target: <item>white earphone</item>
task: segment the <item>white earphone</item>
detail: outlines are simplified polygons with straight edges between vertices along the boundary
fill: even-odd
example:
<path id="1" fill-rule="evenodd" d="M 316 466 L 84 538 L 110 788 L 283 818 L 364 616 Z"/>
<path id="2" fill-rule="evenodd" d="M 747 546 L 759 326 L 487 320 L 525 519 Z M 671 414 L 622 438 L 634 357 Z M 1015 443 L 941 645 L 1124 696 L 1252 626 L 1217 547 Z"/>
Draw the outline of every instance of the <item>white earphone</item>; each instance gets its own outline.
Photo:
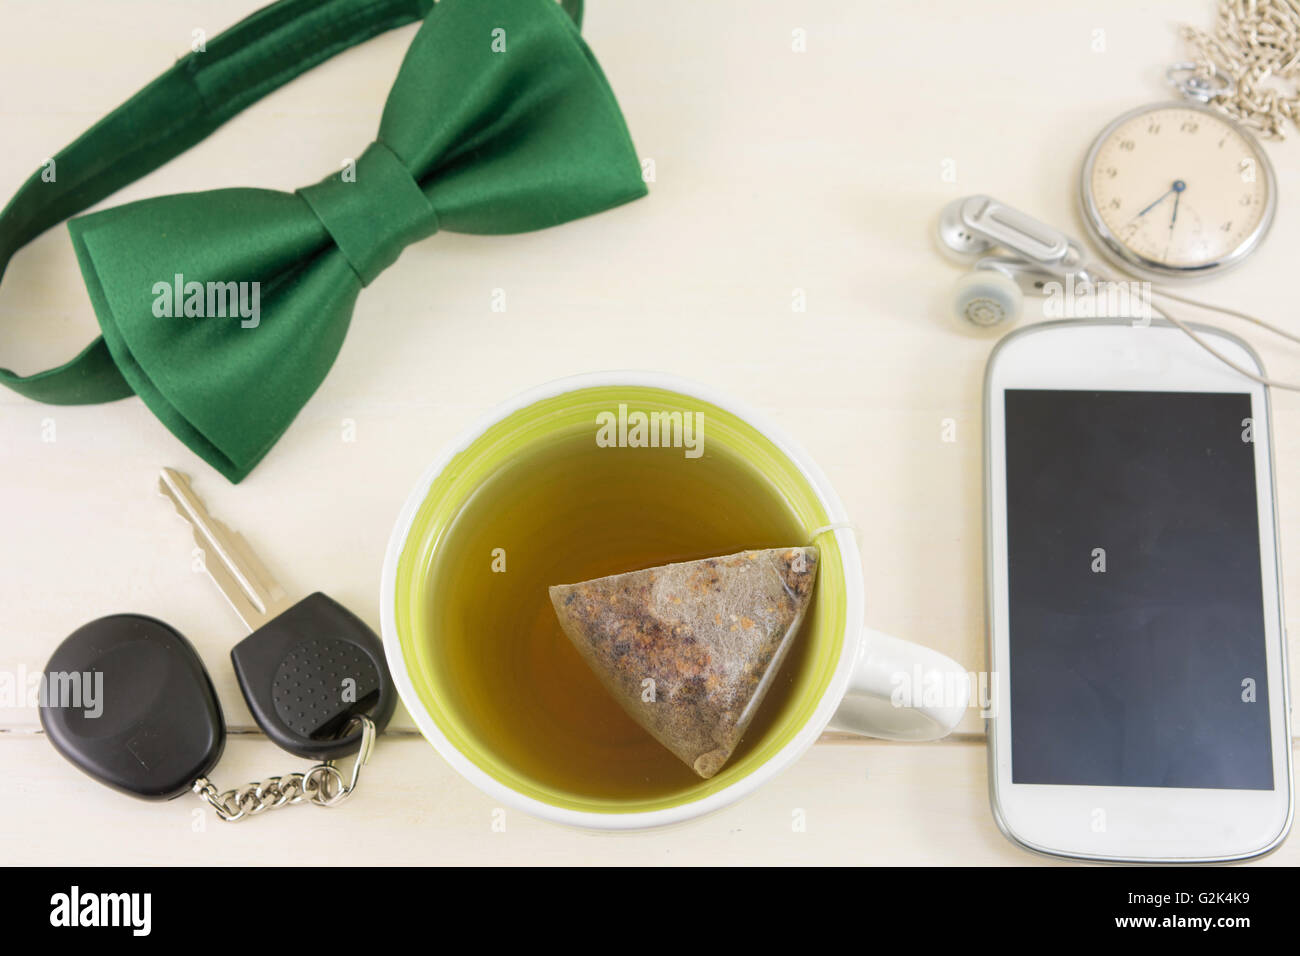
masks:
<path id="1" fill-rule="evenodd" d="M 1086 266 L 1082 245 L 1064 233 L 988 196 L 976 195 L 950 202 L 942 211 L 936 232 L 940 248 L 949 258 L 974 270 L 961 277 L 954 291 L 953 306 L 957 316 L 984 327 L 1016 320 L 1021 314 L 1024 292 L 1041 294 L 1046 282 L 1074 275 L 1077 281 L 1091 282 L 1104 278 Z M 1006 254 L 995 254 L 999 247 L 1006 250 Z"/>
<path id="2" fill-rule="evenodd" d="M 1044 294 L 1049 283 L 1071 280 L 1077 285 L 1091 286 L 1115 280 L 1088 263 L 1082 245 L 1066 234 L 988 196 L 975 195 L 953 201 L 942 210 L 936 232 L 939 248 L 950 259 L 972 268 L 953 287 L 952 306 L 957 317 L 986 328 L 1019 319 L 1025 294 Z M 1242 375 L 1262 384 L 1300 392 L 1300 384 L 1286 383 L 1258 375 L 1228 359 L 1164 306 L 1152 307 L 1153 314 L 1180 329 L 1204 349 Z M 1153 285 L 1149 286 L 1151 298 L 1171 301 L 1246 321 L 1299 344 L 1300 337 L 1243 312 L 1207 304 Z"/>

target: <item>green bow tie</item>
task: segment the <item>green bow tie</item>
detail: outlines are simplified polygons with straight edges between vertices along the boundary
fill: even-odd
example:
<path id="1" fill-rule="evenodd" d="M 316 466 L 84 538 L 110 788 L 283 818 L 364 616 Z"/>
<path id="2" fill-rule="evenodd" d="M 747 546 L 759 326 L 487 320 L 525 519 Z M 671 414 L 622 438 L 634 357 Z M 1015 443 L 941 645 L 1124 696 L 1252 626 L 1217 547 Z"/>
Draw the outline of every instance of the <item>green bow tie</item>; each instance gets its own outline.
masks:
<path id="1" fill-rule="evenodd" d="M 282 0 L 250 17 L 183 60 L 54 158 L 53 177 L 35 174 L 0 215 L 0 276 L 13 253 L 37 234 L 179 154 L 246 106 L 337 51 L 428 14 L 405 59 L 383 112 L 378 138 L 341 172 L 292 194 L 242 187 L 138 201 L 70 221 L 68 226 L 103 336 L 65 366 L 24 377 L 0 368 L 0 382 L 29 397 L 58 405 L 101 402 L 137 393 L 172 432 L 234 483 L 242 479 L 270 449 L 326 375 L 343 341 L 358 294 L 410 244 L 442 230 L 482 234 L 512 233 L 548 227 L 616 206 L 646 194 L 639 163 L 614 96 L 578 29 L 581 3 L 549 0 L 442 0 L 430 11 L 429 0 Z"/>

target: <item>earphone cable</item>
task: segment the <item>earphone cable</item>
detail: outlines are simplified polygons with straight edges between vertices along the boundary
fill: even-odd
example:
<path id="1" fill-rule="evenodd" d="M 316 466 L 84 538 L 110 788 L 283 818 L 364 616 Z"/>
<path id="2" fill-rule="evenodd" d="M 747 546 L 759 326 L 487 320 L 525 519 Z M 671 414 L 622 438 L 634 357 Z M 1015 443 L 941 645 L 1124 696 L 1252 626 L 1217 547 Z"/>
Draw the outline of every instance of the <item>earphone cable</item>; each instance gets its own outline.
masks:
<path id="1" fill-rule="evenodd" d="M 1265 386 L 1300 392 L 1300 384 L 1283 382 L 1252 372 L 1236 363 L 1206 341 L 1163 305 L 1153 310 L 1158 316 L 1168 321 L 1190 337 L 1195 343 L 1236 372 Z M 1299 337 L 1256 317 L 1239 311 L 1202 302 L 1171 292 L 1161 287 L 1152 287 L 1151 294 L 1153 298 L 1161 298 L 1182 303 L 1196 308 L 1249 322 L 1294 342 L 1300 343 Z"/>
<path id="2" fill-rule="evenodd" d="M 1173 292 L 1162 286 L 1152 286 L 1152 294 L 1156 295 L 1209 311 L 1236 318 L 1252 323 L 1266 330 L 1300 344 L 1300 335 L 1294 334 L 1251 315 L 1232 309 L 1199 301 Z"/>

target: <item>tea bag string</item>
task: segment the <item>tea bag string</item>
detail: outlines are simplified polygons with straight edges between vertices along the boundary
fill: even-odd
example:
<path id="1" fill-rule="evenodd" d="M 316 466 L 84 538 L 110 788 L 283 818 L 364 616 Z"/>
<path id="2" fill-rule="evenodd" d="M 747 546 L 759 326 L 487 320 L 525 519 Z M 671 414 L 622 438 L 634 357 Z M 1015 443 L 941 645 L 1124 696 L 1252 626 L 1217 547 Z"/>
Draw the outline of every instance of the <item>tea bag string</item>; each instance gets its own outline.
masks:
<path id="1" fill-rule="evenodd" d="M 833 532 L 840 530 L 847 530 L 857 537 L 858 531 L 855 525 L 850 522 L 843 521 L 841 522 L 835 522 L 821 526 L 810 532 L 808 544 L 813 546 L 822 534 Z"/>

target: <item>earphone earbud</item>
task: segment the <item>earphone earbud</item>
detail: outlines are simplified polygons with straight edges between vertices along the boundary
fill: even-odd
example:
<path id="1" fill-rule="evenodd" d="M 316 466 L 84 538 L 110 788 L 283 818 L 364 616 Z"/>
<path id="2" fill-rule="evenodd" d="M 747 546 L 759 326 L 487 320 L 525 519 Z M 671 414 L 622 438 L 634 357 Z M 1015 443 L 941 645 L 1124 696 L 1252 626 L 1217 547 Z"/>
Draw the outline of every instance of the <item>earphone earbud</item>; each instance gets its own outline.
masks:
<path id="1" fill-rule="evenodd" d="M 961 264 L 972 264 L 980 257 L 992 249 L 993 243 L 986 238 L 977 234 L 963 222 L 961 211 L 966 199 L 960 199 L 947 204 L 941 212 L 936 231 L 936 237 L 940 251 L 951 260 Z"/>
<path id="2" fill-rule="evenodd" d="M 978 269 L 960 277 L 953 287 L 952 300 L 954 312 L 958 317 L 981 327 L 991 327 L 1007 322 L 1015 322 L 1020 316 L 1023 305 L 1023 293 L 1014 278 L 994 269 Z"/>

